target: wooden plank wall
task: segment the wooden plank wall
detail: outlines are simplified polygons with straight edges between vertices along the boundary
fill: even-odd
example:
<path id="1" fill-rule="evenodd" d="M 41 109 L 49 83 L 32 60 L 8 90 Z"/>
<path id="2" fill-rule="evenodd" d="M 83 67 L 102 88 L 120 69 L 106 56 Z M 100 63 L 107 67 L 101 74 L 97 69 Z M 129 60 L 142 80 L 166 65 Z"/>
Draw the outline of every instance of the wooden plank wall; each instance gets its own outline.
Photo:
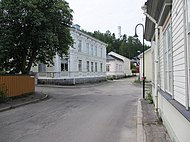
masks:
<path id="1" fill-rule="evenodd" d="M 5 91 L 8 96 L 9 97 L 13 97 L 28 93 L 31 93 L 35 91 L 35 80 L 34 76 L 24 75 L 4 75 L 0 76 L 0 89 L 4 91 Z"/>

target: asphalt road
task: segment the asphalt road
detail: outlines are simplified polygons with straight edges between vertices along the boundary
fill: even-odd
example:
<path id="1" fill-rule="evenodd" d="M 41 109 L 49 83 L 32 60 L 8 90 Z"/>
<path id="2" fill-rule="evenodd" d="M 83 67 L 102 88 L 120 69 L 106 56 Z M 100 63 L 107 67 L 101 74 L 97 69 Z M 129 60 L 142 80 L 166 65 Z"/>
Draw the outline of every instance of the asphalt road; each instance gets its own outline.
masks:
<path id="1" fill-rule="evenodd" d="M 0 113 L 0 142 L 136 142 L 136 131 L 137 101 L 141 94 L 141 88 L 132 84 L 130 79 L 121 79 L 123 80 L 111 81 L 98 84 L 92 84 L 69 87 L 61 87 L 53 88 L 49 86 L 47 87 L 36 87 L 36 91 L 41 91 L 49 94 L 51 98 L 45 101 L 21 107 Z"/>

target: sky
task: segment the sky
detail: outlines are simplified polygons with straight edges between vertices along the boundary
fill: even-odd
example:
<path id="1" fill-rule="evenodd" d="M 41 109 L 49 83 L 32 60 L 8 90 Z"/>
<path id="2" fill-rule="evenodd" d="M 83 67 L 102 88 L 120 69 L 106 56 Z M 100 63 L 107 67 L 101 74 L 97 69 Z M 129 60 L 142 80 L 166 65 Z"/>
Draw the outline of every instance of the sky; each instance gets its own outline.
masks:
<path id="1" fill-rule="evenodd" d="M 82 27 L 80 28 L 90 32 L 98 31 L 98 30 L 103 33 L 105 33 L 108 29 L 111 33 L 115 33 L 116 37 L 118 37 L 118 26 L 121 26 L 121 35 L 125 34 L 128 36 L 133 36 L 135 33 L 135 26 L 139 23 L 145 24 L 145 15 L 144 17 L 143 12 L 140 7 L 144 4 L 146 0 L 66 0 L 69 4 L 70 8 L 74 11 L 73 14 L 73 24 L 78 24 Z M 142 27 L 138 26 L 137 31 L 139 38 L 142 36 Z"/>

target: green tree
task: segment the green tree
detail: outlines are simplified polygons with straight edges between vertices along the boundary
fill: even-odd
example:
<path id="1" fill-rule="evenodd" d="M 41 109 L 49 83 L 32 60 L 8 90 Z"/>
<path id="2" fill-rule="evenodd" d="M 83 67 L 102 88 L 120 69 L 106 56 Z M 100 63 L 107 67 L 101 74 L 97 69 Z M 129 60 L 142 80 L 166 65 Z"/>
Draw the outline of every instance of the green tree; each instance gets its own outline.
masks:
<path id="1" fill-rule="evenodd" d="M 114 32 L 113 35 L 109 30 L 104 33 L 99 32 L 101 31 L 94 31 L 94 33 L 88 32 L 87 32 L 83 30 L 83 32 L 84 32 L 106 43 L 107 43 L 107 53 L 110 53 L 108 52 L 113 51 L 128 58 L 132 58 L 137 56 L 138 54 L 139 56 L 139 52 L 136 51 L 140 51 L 140 54 L 143 51 L 142 44 L 139 39 L 135 39 L 135 38 L 131 36 L 127 37 L 125 34 L 120 38 L 116 39 Z M 151 47 L 145 45 L 144 49 L 146 50 Z"/>
<path id="2" fill-rule="evenodd" d="M 47 64 L 53 64 L 53 58 L 56 54 L 60 55 L 67 54 L 68 47 L 73 44 L 73 41 L 70 32 L 69 28 L 72 23 L 72 11 L 70 8 L 68 3 L 64 0 L 1 0 L 0 3 L 0 64 L 1 62 L 0 68 L 14 73 L 22 72 L 22 74 L 28 74 L 32 66 L 39 62 Z"/>

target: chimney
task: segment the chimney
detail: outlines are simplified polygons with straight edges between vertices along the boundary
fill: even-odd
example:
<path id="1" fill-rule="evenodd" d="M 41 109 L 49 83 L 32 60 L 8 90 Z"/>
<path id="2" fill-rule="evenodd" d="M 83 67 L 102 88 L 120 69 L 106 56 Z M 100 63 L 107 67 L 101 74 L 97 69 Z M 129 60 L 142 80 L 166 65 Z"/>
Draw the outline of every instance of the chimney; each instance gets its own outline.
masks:
<path id="1" fill-rule="evenodd" d="M 118 26 L 118 38 L 121 38 L 121 26 Z"/>

